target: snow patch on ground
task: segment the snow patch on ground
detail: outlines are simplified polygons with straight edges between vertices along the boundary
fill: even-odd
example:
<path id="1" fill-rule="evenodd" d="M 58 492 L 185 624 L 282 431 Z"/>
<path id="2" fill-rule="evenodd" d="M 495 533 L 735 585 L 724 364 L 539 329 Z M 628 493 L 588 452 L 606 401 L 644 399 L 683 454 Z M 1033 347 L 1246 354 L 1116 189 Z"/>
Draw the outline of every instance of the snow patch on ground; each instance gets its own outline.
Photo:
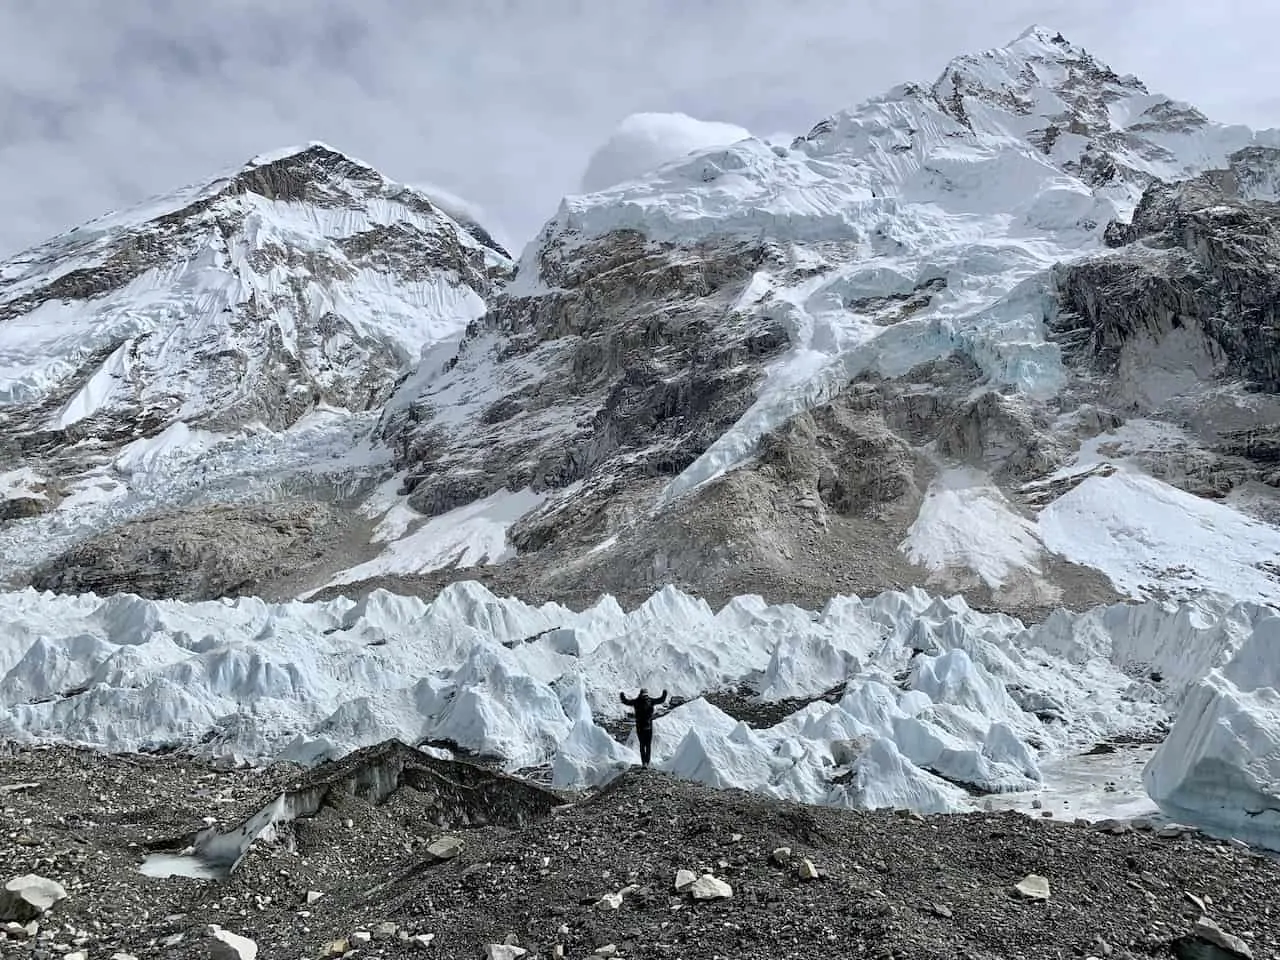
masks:
<path id="1" fill-rule="evenodd" d="M 967 468 L 946 470 L 930 484 L 917 516 L 900 547 L 912 561 L 936 572 L 961 569 L 974 571 L 989 587 L 998 588 L 1014 573 L 1025 571 L 1037 572 L 1037 562 L 1043 551 L 1035 522 L 1020 515 L 986 474 Z"/>
<path id="2" fill-rule="evenodd" d="M 548 495 L 526 489 L 515 492 L 504 490 L 427 520 L 411 533 L 404 533 L 419 515 L 405 504 L 397 503 L 390 506 L 374 533 L 374 540 L 390 541 L 380 556 L 339 573 L 320 589 L 382 576 L 413 575 L 447 567 L 467 567 L 501 563 L 515 556 L 515 550 L 507 541 L 507 532 L 511 525 L 544 502 Z"/>
<path id="3" fill-rule="evenodd" d="M 1181 595 L 1203 590 L 1234 597 L 1280 603 L 1280 579 L 1274 567 L 1280 552 L 1280 529 L 1250 518 L 1228 506 L 1190 494 L 1151 477 L 1135 472 L 1119 471 L 1109 476 L 1092 475 L 1040 511 L 1038 530 L 1046 548 L 1073 561 L 1105 572 L 1119 592 L 1138 598 L 1162 594 Z"/>

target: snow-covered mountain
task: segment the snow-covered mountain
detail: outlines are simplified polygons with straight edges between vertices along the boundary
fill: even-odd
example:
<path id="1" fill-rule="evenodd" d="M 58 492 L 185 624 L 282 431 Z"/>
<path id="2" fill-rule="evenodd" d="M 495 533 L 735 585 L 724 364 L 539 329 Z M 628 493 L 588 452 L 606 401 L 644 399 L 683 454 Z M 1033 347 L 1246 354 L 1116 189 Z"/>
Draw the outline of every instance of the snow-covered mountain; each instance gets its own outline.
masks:
<path id="1" fill-rule="evenodd" d="M 146 511 L 239 500 L 253 487 L 263 499 L 273 495 L 282 474 L 330 451 L 314 447 L 318 435 L 337 433 L 340 456 L 350 456 L 361 419 L 371 420 L 427 350 L 455 342 L 510 273 L 510 258 L 477 224 L 452 218 L 424 192 L 390 182 L 368 166 L 317 143 L 261 156 L 223 177 L 86 224 L 0 265 L 0 457 L 0 509 L 5 520 L 52 510 L 57 515 L 32 521 L 10 541 L 5 572 L 48 557 L 48 550 Z M 314 519 L 283 505 L 246 519 L 246 526 L 302 524 Z M 195 537 L 218 538 L 226 515 Z M 172 542 L 174 530 L 157 530 L 154 539 Z M 160 564 L 174 555 L 157 543 Z"/>
<path id="2" fill-rule="evenodd" d="M 515 267 L 477 224 L 321 145 L 270 155 L 218 181 L 78 229 L 0 268 L 0 577 L 82 595 L 0 594 L 0 736 L 66 738 L 113 749 L 190 748 L 217 755 L 317 759 L 391 735 L 498 756 L 509 769 L 541 768 L 563 787 L 600 782 L 633 756 L 611 733 L 619 687 L 668 685 L 682 702 L 661 721 L 657 763 L 688 777 L 814 802 L 943 810 L 1042 802 L 1065 815 L 1161 811 L 1280 849 L 1274 647 L 1280 598 L 1280 368 L 1278 364 L 1280 132 L 1222 126 L 1117 74 L 1059 36 L 1033 28 L 1005 48 L 956 59 L 933 86 L 908 84 L 823 122 L 788 148 L 753 139 L 698 152 L 600 192 L 568 198 Z M 1114 796 L 1081 793 L 1080 780 L 1113 780 Z M 435 596 L 429 603 L 372 589 L 379 584 Z M 1138 784 L 1138 774 L 1167 723 L 1173 728 Z"/>
<path id="3" fill-rule="evenodd" d="M 1057 606 L 1215 591 L 1278 600 L 1276 507 L 1275 188 L 1280 132 L 1220 125 L 1116 72 L 1059 36 L 1034 27 L 1006 47 L 954 60 L 933 85 L 907 84 L 822 122 L 787 148 L 750 138 L 688 156 L 601 192 L 566 198 L 515 270 L 482 230 L 322 145 L 266 157 L 212 184 L 73 232 L 7 265 L 0 342 L 10 371 L 4 417 L 9 516 L 38 512 L 63 494 L 59 509 L 0 527 L 5 575 L 42 586 L 197 597 L 252 591 L 282 596 L 364 592 L 378 584 L 425 592 L 467 575 L 523 596 L 588 602 L 603 591 L 633 602 L 670 583 L 718 601 L 747 592 L 817 605 L 833 594 L 920 585 L 963 592 L 976 605 L 1038 615 Z"/>
<path id="4" fill-rule="evenodd" d="M 668 582 L 720 599 L 746 591 L 817 603 L 834 592 L 925 582 L 963 591 L 977 603 L 1022 610 L 1207 588 L 1277 599 L 1274 462 L 1276 253 L 1273 197 L 1280 133 L 1220 125 L 1116 72 L 1059 36 L 1033 27 L 1005 48 L 955 59 L 933 85 L 907 84 L 822 122 L 788 149 L 753 139 L 701 152 L 599 193 L 569 198 L 521 258 L 516 278 L 445 368 L 427 372 L 389 408 L 382 434 L 397 448 L 411 510 L 432 518 L 435 534 L 472 524 L 476 501 L 500 513 L 522 492 L 507 544 L 520 554 L 487 578 L 524 595 L 592 597 L 600 589 L 636 599 Z M 407 572 L 413 563 L 391 552 L 342 579 Z"/>

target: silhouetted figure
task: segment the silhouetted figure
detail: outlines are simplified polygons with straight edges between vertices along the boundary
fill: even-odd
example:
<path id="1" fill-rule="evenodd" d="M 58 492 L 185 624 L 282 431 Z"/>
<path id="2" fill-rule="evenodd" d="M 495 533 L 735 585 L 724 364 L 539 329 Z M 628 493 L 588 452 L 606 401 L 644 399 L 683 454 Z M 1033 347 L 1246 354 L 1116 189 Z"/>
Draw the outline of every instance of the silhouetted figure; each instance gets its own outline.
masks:
<path id="1" fill-rule="evenodd" d="M 624 693 L 620 693 L 621 701 L 632 709 L 635 719 L 636 732 L 639 742 L 642 767 L 648 767 L 650 762 L 651 748 L 653 729 L 654 709 L 666 701 L 668 694 L 666 688 L 656 700 L 650 697 L 646 688 L 641 688 L 636 699 L 629 699 Z"/>

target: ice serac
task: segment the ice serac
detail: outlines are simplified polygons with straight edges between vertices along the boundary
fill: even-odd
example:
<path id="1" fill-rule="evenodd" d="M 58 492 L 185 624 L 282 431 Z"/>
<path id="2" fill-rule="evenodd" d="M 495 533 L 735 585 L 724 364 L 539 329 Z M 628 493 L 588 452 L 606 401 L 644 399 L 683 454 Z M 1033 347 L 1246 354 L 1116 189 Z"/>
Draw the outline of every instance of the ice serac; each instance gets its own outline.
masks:
<path id="1" fill-rule="evenodd" d="M 827 596 L 915 583 L 959 592 L 980 605 L 1041 616 L 1061 604 L 1079 608 L 1120 597 L 1178 597 L 1243 582 L 1252 599 L 1280 598 L 1261 529 L 1212 576 L 1185 578 L 1173 543 L 1132 569 L 1150 526 L 1115 524 L 1104 489 L 1155 480 L 1191 497 L 1162 496 L 1161 529 L 1207 494 L 1220 500 L 1211 526 L 1220 533 L 1280 517 L 1272 424 L 1280 422 L 1274 373 L 1274 183 L 1280 133 L 1223 125 L 1111 68 L 1059 34 L 1035 26 L 1004 47 L 955 58 L 932 84 L 908 83 L 823 121 L 787 148 L 751 138 L 691 151 L 630 180 L 567 199 L 521 255 L 516 277 L 435 374 L 402 389 L 381 427 L 405 475 L 409 506 L 426 516 L 445 515 L 500 492 L 530 490 L 544 499 L 508 529 L 515 560 L 484 575 L 502 590 L 588 602 L 603 590 L 635 602 L 667 583 L 723 601 L 747 592 L 820 604 Z M 1065 508 L 1105 536 L 1087 543 L 1063 534 Z M 417 583 L 428 590 L 455 575 L 437 572 Z M 1091 485 L 1065 505 L 1053 506 L 1083 481 Z"/>
<path id="2" fill-rule="evenodd" d="M 1151 797 L 1168 816 L 1218 834 L 1280 851 L 1280 666 L 1275 655 L 1280 639 L 1280 614 L 1263 619 L 1229 661 L 1206 676 L 1188 692 L 1169 735 L 1151 759 L 1144 773 L 1144 781 Z"/>
<path id="3" fill-rule="evenodd" d="M 672 697 L 654 724 L 653 765 L 681 776 L 803 802 L 940 811 L 978 809 L 995 802 L 1027 803 L 1043 789 L 1062 789 L 1061 767 L 1106 739 L 1146 735 L 1197 696 L 1196 684 L 1250 645 L 1262 650 L 1276 627 L 1265 607 L 1154 603 L 1059 614 L 1037 626 L 914 590 L 831 600 L 821 612 L 744 595 L 719 610 L 670 586 L 628 610 L 609 597 L 582 611 L 498 597 L 475 582 L 452 583 L 429 602 L 376 591 L 362 600 L 272 603 L 250 598 L 196 603 L 23 591 L 0 596 L 0 738 L 74 741 L 112 751 L 190 751 L 203 757 L 264 763 L 281 758 L 311 766 L 390 739 L 484 760 L 507 771 L 548 776 L 555 787 L 571 789 L 603 784 L 638 759 L 618 690 L 666 687 Z M 284 809 L 263 811 L 262 828 Z"/>
<path id="4" fill-rule="evenodd" d="M 0 264 L 0 477 L 25 472 L 27 493 L 4 498 L 0 578 L 22 577 L 79 541 L 98 535 L 168 548 L 168 559 L 194 573 L 197 558 L 219 553 L 218 522 L 203 509 L 284 500 L 255 525 L 262 539 L 281 541 L 273 556 L 281 570 L 306 566 L 287 530 L 385 475 L 390 454 L 369 441 L 368 431 L 397 387 L 432 351 L 456 341 L 512 272 L 510 258 L 477 223 L 450 216 L 428 197 L 323 144 L 315 143 L 262 155 L 226 175 L 83 225 Z M 57 588 L 129 589 L 130 562 L 110 571 L 86 557 L 110 554 L 118 543 L 102 541 L 57 568 L 72 568 L 71 581 L 45 584 Z M 192 593 L 181 576 L 167 587 L 140 571 L 138 579 L 152 595 L 217 596 L 231 584 Z M 127 524 L 159 513 L 192 542 L 174 546 L 169 528 Z M 260 544 L 240 551 L 229 562 L 251 567 Z M 270 572 L 249 570 L 248 582 Z"/>

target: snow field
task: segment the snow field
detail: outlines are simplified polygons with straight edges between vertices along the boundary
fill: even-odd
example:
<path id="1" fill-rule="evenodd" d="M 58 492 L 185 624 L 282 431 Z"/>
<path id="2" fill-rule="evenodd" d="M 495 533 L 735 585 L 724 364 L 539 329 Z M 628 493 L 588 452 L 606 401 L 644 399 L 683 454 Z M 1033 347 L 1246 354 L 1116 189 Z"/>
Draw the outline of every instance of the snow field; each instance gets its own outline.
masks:
<path id="1" fill-rule="evenodd" d="M 118 751 L 183 746 L 202 754 L 258 760 L 285 757 L 311 763 L 390 737 L 451 742 L 464 750 L 500 756 L 511 771 L 546 766 L 559 787 L 601 783 L 638 758 L 634 743 L 616 743 L 600 724 L 624 716 L 618 690 L 666 687 L 681 703 L 656 723 L 654 764 L 683 776 L 812 803 L 958 812 L 981 804 L 974 791 L 1037 791 L 1046 785 L 1044 769 L 1112 735 L 1146 731 L 1187 702 L 1170 742 L 1198 725 L 1204 684 L 1238 682 L 1232 663 L 1256 655 L 1278 622 L 1264 607 L 1242 606 L 1123 604 L 1078 615 L 1062 612 L 1031 629 L 1007 616 L 976 613 L 957 598 L 942 601 L 917 590 L 865 599 L 838 596 L 817 613 L 740 596 L 718 611 L 670 587 L 628 613 L 609 597 L 583 612 L 498 598 L 476 583 L 457 583 L 428 603 L 379 591 L 360 601 L 272 604 L 253 599 L 187 604 L 132 597 L 55 596 L 27 591 L 0 595 L 0 734 L 21 739 L 61 739 Z M 767 700 L 810 698 L 844 683 L 836 702 L 809 701 L 771 727 L 753 728 L 718 709 L 705 695 L 750 683 Z M 1155 766 L 1158 784 L 1188 782 L 1178 765 L 1162 760 Z M 1188 789 L 1156 790 L 1156 800 Z M 1254 766 L 1272 758 L 1247 754 Z"/>
<path id="2" fill-rule="evenodd" d="M 1123 456 L 1112 458 L 1097 455 L 1097 447 L 1144 431 L 1136 424 L 1117 433 L 1095 437 L 1072 462 L 1042 482 L 1083 472 L 1105 463 L 1117 468 L 1108 475 L 1094 473 L 1029 517 L 1016 509 L 985 473 L 969 468 L 946 469 L 931 483 L 916 518 L 900 547 L 909 559 L 936 573 L 972 572 L 987 585 L 997 589 L 1018 574 L 1040 577 L 1042 561 L 1052 554 L 1105 573 L 1118 593 L 1140 600 L 1163 595 L 1185 598 L 1205 594 L 1280 605 L 1280 582 L 1270 571 L 1280 553 L 1280 529 L 1248 516 L 1228 504 L 1195 496 L 1154 478 L 1127 464 Z M 1158 434 L 1145 442 L 1159 443 Z"/>

